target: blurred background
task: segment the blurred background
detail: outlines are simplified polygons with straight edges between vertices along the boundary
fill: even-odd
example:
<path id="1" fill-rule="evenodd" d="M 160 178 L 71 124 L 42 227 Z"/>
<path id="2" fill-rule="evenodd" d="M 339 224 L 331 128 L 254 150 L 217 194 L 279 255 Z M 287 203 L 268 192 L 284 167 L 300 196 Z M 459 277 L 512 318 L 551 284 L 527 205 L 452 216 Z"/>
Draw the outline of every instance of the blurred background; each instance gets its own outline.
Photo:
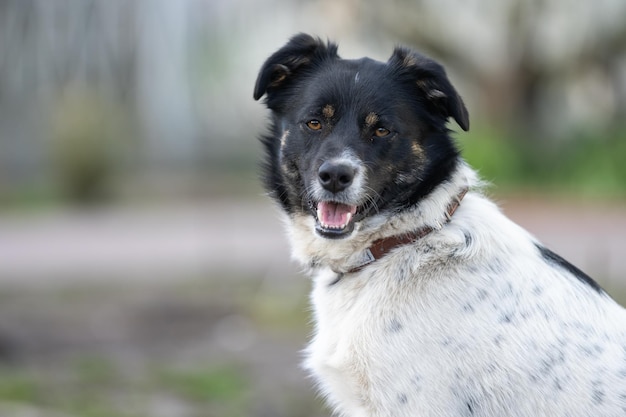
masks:
<path id="1" fill-rule="evenodd" d="M 296 32 L 304 31 L 339 42 L 342 57 L 387 59 L 396 44 L 412 46 L 442 62 L 469 108 L 472 130 L 455 136 L 465 156 L 493 186 L 488 190 L 507 214 L 556 251 L 596 278 L 618 301 L 626 302 L 626 17 L 626 2 L 619 0 L 568 1 L 564 0 L 391 0 L 383 3 L 372 0 L 133 0 L 0 0 L 0 416 L 18 417 L 192 417 L 199 416 L 312 417 L 328 415 L 298 364 L 310 329 L 307 296 L 309 282 L 291 262 L 278 211 L 263 193 L 256 175 L 261 152 L 257 137 L 264 132 L 268 114 L 252 97 L 253 84 L 262 62 Z"/>

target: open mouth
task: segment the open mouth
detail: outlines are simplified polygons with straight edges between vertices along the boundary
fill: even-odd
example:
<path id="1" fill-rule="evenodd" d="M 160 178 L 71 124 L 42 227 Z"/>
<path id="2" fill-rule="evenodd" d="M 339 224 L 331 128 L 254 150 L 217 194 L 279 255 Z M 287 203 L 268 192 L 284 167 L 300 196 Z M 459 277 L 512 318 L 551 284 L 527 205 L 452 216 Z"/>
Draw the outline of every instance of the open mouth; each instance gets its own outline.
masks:
<path id="1" fill-rule="evenodd" d="M 357 206 L 330 201 L 319 201 L 315 207 L 316 221 L 316 230 L 321 236 L 329 238 L 340 238 L 348 236 L 354 229 L 354 218 L 357 211 Z"/>

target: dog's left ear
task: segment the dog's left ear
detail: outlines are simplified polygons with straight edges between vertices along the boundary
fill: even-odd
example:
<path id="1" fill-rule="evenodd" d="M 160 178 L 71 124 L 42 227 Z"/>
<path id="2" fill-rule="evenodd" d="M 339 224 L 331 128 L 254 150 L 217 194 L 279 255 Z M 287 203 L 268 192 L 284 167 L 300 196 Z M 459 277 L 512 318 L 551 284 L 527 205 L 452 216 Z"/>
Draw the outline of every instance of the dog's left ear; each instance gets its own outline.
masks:
<path id="1" fill-rule="evenodd" d="M 445 118 L 452 117 L 464 131 L 469 131 L 469 117 L 468 112 L 463 101 L 450 82 L 442 65 L 418 53 L 405 48 L 397 47 L 388 62 L 388 64 L 401 74 L 406 74 L 411 77 L 423 94 L 427 103 L 428 103 Z"/>

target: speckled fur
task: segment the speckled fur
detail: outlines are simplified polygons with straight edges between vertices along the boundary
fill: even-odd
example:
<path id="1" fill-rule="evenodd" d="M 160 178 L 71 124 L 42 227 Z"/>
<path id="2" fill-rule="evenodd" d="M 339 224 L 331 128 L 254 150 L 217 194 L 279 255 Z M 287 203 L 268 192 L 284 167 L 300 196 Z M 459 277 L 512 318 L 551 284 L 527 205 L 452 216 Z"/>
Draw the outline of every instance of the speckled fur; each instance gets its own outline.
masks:
<path id="1" fill-rule="evenodd" d="M 466 131 L 469 127 L 467 111 L 439 65 L 421 55 L 399 48 L 385 65 L 369 60 L 340 60 L 336 46 L 299 34 L 264 63 L 255 87 L 256 100 L 267 94 L 266 104 L 272 111 L 271 133 L 262 139 L 266 150 L 265 185 L 271 196 L 281 205 L 294 257 L 313 277 L 312 302 L 316 327 L 304 363 L 335 413 L 345 417 L 538 417 L 626 417 L 626 311 L 609 297 L 593 280 L 552 252 L 502 214 L 498 207 L 483 195 L 477 174 L 459 157 L 444 125 L 451 117 Z M 314 202 L 329 198 L 366 208 L 347 234 L 335 239 L 324 237 L 316 228 Z M 435 230 L 413 243 L 400 246 L 357 272 L 349 272 L 376 239 L 414 232 L 426 226 Z M 356 176 L 350 186 L 334 196 L 317 183 L 321 162 L 338 159 L 355 168 Z M 466 188 L 470 190 L 447 224 L 444 213 L 453 198 Z M 377 122 L 391 133 L 385 140 L 371 136 Z M 312 117 L 323 127 L 312 132 L 304 123 Z"/>
<path id="2" fill-rule="evenodd" d="M 312 296 L 316 325 L 314 337 L 306 351 L 306 367 L 314 376 L 321 392 L 339 415 L 352 417 L 475 416 L 562 416 L 626 416 L 626 311 L 605 294 L 596 290 L 573 276 L 566 270 L 543 259 L 534 238 L 503 215 L 497 207 L 478 192 L 469 192 L 449 224 L 415 243 L 401 247 L 356 274 L 344 274 L 340 280 L 328 265 L 337 266 L 336 254 L 347 254 L 383 235 L 413 230 L 440 219 L 448 201 L 473 173 L 464 166 L 456 180 L 400 219 L 371 219 L 372 224 L 381 224 L 353 241 L 326 241 L 315 237 L 304 219 L 290 219 L 288 224 L 296 258 L 308 266 L 307 260 L 314 258 L 322 265 L 313 271 L 314 285 Z"/>

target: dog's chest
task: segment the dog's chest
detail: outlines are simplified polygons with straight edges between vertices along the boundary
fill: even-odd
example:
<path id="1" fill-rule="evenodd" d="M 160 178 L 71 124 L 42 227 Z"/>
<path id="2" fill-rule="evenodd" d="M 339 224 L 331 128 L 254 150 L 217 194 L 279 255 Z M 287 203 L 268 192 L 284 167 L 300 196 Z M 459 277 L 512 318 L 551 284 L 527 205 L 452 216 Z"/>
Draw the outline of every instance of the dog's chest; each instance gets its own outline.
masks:
<path id="1" fill-rule="evenodd" d="M 385 318 L 380 307 L 380 294 L 374 292 L 375 285 L 358 279 L 343 278 L 344 281 L 328 285 L 326 277 L 318 277 L 313 295 L 317 328 L 315 337 L 310 346 L 307 365 L 319 380 L 323 390 L 343 407 L 349 409 L 353 414 L 357 409 L 364 415 L 370 415 L 373 406 L 371 392 L 373 364 L 376 360 L 375 346 Z"/>
<path id="2" fill-rule="evenodd" d="M 331 275 L 318 277 L 313 294 L 317 326 L 316 334 L 308 350 L 307 366 L 318 379 L 323 392 L 343 411 L 352 416 L 367 415 L 382 415 L 391 407 L 412 408 L 417 405 L 407 403 L 421 401 L 416 393 L 427 395 L 427 388 L 419 385 L 442 368 L 431 359 L 439 352 L 438 344 L 445 340 L 448 329 L 432 329 L 417 340 L 417 328 L 425 329 L 430 327 L 429 318 L 424 315 L 420 316 L 421 306 L 419 300 L 412 299 L 419 291 L 415 288 L 404 288 L 410 283 L 404 282 L 398 274 L 389 276 L 361 277 L 347 276 L 333 285 L 328 284 L 334 279 Z M 428 316 L 437 315 L 437 311 L 430 305 Z M 421 357 L 424 361 L 416 361 L 415 357 Z"/>

